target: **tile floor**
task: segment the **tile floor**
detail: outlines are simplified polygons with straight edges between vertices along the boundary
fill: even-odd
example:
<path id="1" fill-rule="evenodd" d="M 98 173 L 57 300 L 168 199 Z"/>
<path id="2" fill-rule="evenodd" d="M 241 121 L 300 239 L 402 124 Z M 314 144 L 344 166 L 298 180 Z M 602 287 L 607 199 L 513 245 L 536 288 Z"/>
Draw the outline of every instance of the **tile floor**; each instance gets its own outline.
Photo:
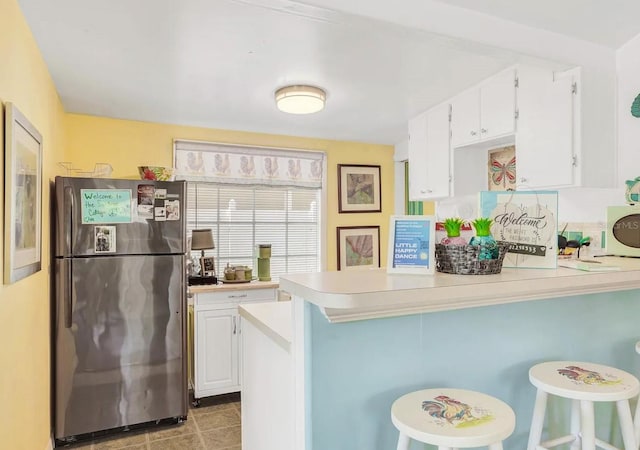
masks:
<path id="1" fill-rule="evenodd" d="M 113 450 L 117 449 L 132 450 L 241 450 L 240 397 L 238 393 L 205 398 L 201 400 L 201 406 L 197 408 L 190 407 L 186 422 L 181 424 L 149 429 L 140 432 L 122 433 L 98 440 L 71 445 L 63 448 L 77 450 Z"/>

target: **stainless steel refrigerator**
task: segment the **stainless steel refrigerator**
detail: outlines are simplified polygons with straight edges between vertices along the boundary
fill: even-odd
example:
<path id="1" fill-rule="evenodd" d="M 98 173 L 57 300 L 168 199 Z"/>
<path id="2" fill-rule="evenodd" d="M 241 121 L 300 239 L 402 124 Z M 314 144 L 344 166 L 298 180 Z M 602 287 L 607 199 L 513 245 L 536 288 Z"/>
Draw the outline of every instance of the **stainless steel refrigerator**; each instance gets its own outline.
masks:
<path id="1" fill-rule="evenodd" d="M 185 261 L 186 243 L 185 210 L 186 189 L 184 182 L 157 182 L 153 181 L 56 177 L 53 197 L 54 229 L 54 301 L 52 305 L 53 349 L 53 399 L 54 433 L 57 445 L 97 435 L 106 430 L 124 430 L 168 420 L 180 421 L 186 418 L 188 401 L 186 348 L 186 284 Z"/>

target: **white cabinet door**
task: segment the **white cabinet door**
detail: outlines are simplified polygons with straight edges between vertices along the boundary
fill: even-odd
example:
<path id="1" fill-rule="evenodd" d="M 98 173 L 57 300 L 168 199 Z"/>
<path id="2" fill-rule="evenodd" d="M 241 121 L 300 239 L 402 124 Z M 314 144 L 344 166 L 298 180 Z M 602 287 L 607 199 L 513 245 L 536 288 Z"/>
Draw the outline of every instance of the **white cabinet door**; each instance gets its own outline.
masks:
<path id="1" fill-rule="evenodd" d="M 451 130 L 451 146 L 456 147 L 476 142 L 480 139 L 480 93 L 479 89 L 474 89 L 463 93 L 453 98 L 451 105 L 452 109 Z"/>
<path id="2" fill-rule="evenodd" d="M 478 87 L 456 96 L 452 101 L 451 144 L 453 148 L 488 140 L 515 133 L 515 113 L 516 109 L 515 86 L 515 69 L 509 69 L 485 81 Z"/>
<path id="3" fill-rule="evenodd" d="M 428 164 L 427 145 L 427 113 L 425 112 L 410 120 L 408 124 L 409 138 L 408 152 L 409 168 L 409 199 L 413 201 L 425 199 L 428 189 L 428 183 L 425 174 L 426 168 Z"/>
<path id="4" fill-rule="evenodd" d="M 480 91 L 480 139 L 490 139 L 515 132 L 515 113 L 516 107 L 515 90 L 515 70 L 508 70 L 493 77 L 481 86 Z"/>
<path id="5" fill-rule="evenodd" d="M 196 314 L 195 337 L 195 398 L 226 392 L 232 392 L 231 387 L 237 386 L 239 391 L 238 336 L 238 319 L 237 308 L 227 308 L 223 309 L 199 311 Z"/>
<path id="6" fill-rule="evenodd" d="M 448 197 L 450 193 L 450 146 L 449 105 L 443 104 L 428 111 L 409 121 L 409 188 L 411 200 L 428 200 Z"/>
<path id="7" fill-rule="evenodd" d="M 528 67 L 519 69 L 518 107 L 519 111 L 518 130 L 516 137 L 516 169 L 518 188 L 543 188 L 569 186 L 574 185 L 574 142 L 573 137 L 575 96 L 572 90 L 573 78 L 569 76 L 555 79 L 551 70 Z"/>

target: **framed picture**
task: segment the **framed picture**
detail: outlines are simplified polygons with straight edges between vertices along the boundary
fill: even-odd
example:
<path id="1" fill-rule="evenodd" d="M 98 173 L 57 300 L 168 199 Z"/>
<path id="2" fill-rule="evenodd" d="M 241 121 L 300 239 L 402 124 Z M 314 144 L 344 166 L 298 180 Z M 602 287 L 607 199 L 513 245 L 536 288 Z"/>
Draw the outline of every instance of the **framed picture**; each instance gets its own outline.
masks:
<path id="1" fill-rule="evenodd" d="M 339 213 L 381 212 L 381 185 L 380 166 L 364 165 L 348 165 L 338 164 L 338 179 Z"/>
<path id="2" fill-rule="evenodd" d="M 202 257 L 201 259 L 200 257 L 201 269 L 201 275 L 204 276 L 214 276 L 215 274 L 214 259 L 213 257 Z"/>
<path id="3" fill-rule="evenodd" d="M 337 241 L 338 245 L 337 254 L 338 259 L 337 264 L 338 270 L 354 270 L 380 267 L 380 226 L 349 226 L 349 227 L 337 227 Z"/>
<path id="4" fill-rule="evenodd" d="M 515 146 L 511 145 L 506 147 L 490 150 L 488 154 L 488 191 L 507 191 L 516 190 L 516 163 Z"/>
<path id="5" fill-rule="evenodd" d="M 5 144 L 4 229 L 4 284 L 11 284 L 41 270 L 41 244 L 42 232 L 41 228 L 42 192 L 42 136 L 20 111 L 12 103 L 5 103 Z"/>
<path id="6" fill-rule="evenodd" d="M 435 271 L 435 230 L 436 218 L 432 216 L 390 216 L 390 233 L 388 255 L 387 272 L 392 273 L 427 274 L 432 275 Z"/>

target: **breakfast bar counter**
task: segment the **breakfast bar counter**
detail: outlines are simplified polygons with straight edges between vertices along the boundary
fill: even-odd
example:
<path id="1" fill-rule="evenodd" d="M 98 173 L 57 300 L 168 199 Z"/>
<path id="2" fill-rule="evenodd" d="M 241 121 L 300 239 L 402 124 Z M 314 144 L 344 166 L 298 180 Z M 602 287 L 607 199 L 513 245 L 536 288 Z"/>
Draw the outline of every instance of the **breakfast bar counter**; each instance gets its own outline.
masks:
<path id="1" fill-rule="evenodd" d="M 624 258 L 600 258 L 604 263 L 619 265 L 620 271 L 590 272 L 566 268 L 550 269 L 505 269 L 498 275 L 468 276 L 443 274 L 427 275 L 389 275 L 383 269 L 286 275 L 280 278 L 280 287 L 292 295 L 291 308 L 281 308 L 275 314 L 289 315 L 292 330 L 290 350 L 286 362 L 290 411 L 282 416 L 289 418 L 287 445 L 277 444 L 282 448 L 314 450 L 394 449 L 398 433 L 390 422 L 390 406 L 396 398 L 407 392 L 427 387 L 454 387 L 481 391 L 505 401 L 515 410 L 517 419 L 516 431 L 505 443 L 505 450 L 522 450 L 526 446 L 535 392 L 528 379 L 528 368 L 539 362 L 550 360 L 590 361 L 614 366 L 640 376 L 640 356 L 634 352 L 640 333 L 640 261 Z M 597 421 L 597 432 L 615 435 L 618 431 L 609 429 L 610 414 L 606 410 Z M 550 430 L 563 429 L 567 424 L 561 421 L 548 424 Z M 273 341 L 268 334 L 256 332 L 254 338 Z M 254 322 L 264 314 L 263 310 L 253 315 Z M 269 419 L 262 426 L 269 430 Z"/>

